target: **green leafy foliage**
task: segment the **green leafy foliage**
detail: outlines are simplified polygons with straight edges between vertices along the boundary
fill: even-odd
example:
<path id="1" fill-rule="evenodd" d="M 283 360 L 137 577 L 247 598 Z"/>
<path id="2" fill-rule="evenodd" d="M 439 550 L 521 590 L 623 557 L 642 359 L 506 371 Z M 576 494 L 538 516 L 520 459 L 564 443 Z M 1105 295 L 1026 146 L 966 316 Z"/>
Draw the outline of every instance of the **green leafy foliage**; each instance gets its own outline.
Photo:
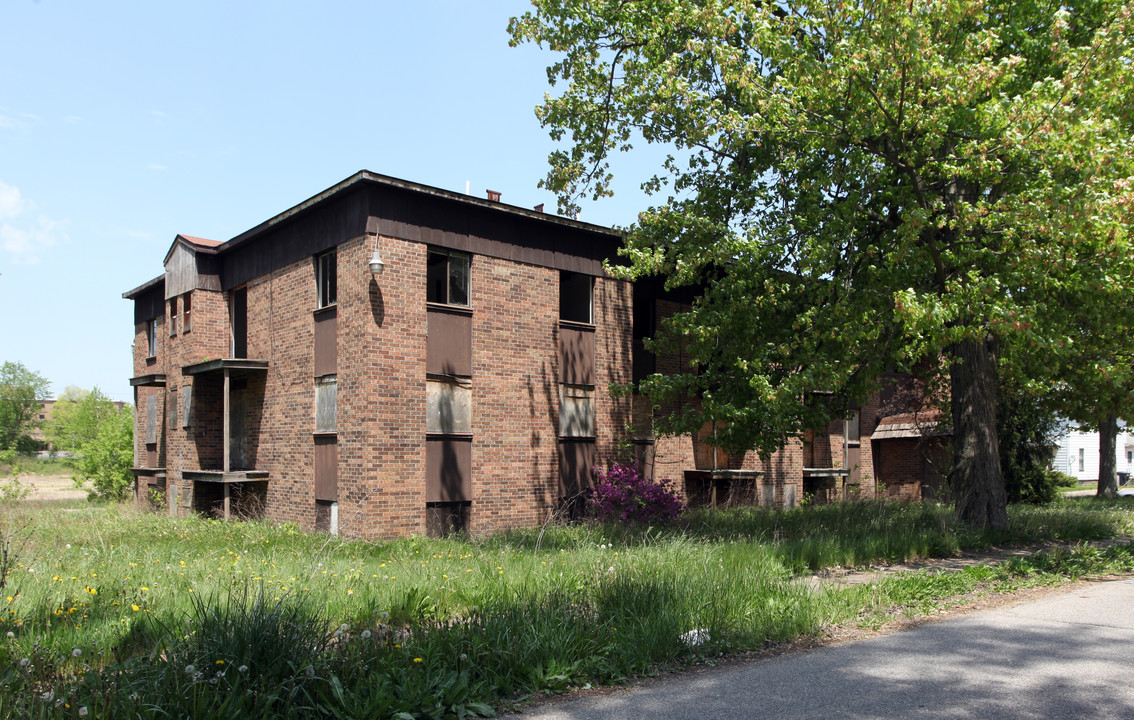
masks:
<path id="1" fill-rule="evenodd" d="M 133 464 L 133 409 L 128 406 L 117 409 L 111 404 L 109 413 L 98 419 L 96 433 L 81 444 L 76 462 L 76 481 L 79 485 L 89 480 L 92 488 L 89 497 L 98 500 L 116 500 L 125 496 L 132 479 L 131 469 Z"/>
<path id="2" fill-rule="evenodd" d="M 647 378 L 642 390 L 677 410 L 660 421 L 662 430 L 687 433 L 712 420 L 726 428 L 718 437 L 726 447 L 772 452 L 804 428 L 816 426 L 869 395 L 884 368 L 923 368 L 948 377 L 953 398 L 954 487 L 958 516 L 976 525 L 1002 527 L 1008 522 L 994 436 L 998 346 L 1008 338 L 1017 370 L 1059 366 L 1054 354 L 1083 331 L 1056 311 L 1069 298 L 1082 298 L 1095 310 L 1104 286 L 1128 298 L 1134 282 L 1129 232 L 1134 216 L 1130 96 L 1133 92 L 1131 6 L 1117 0 L 1086 0 L 1054 5 L 1008 0 L 945 0 L 907 5 L 860 0 L 850 3 L 650 0 L 646 2 L 535 0 L 536 9 L 510 23 L 513 43 L 534 42 L 559 53 L 547 76 L 565 85 L 536 110 L 542 123 L 567 146 L 553 153 L 545 185 L 559 193 L 562 210 L 573 211 L 580 196 L 611 193 L 610 157 L 643 141 L 671 149 L 670 159 L 641 181 L 648 190 L 669 195 L 628 230 L 625 276 L 663 275 L 669 288 L 690 284 L 702 290 L 691 310 L 673 317 L 651 348 L 684 351 L 691 360 L 690 372 Z M 834 391 L 830 405 L 806 403 L 809 390 Z"/>
<path id="3" fill-rule="evenodd" d="M 997 429 L 1000 462 L 1009 502 L 1021 502 L 1043 504 L 1054 501 L 1058 495 L 1055 478 L 1048 469 L 1059 437 L 1065 430 L 1066 423 L 1059 419 L 1051 402 L 1045 397 L 1039 397 L 1018 386 L 1002 381 L 998 396 Z"/>
<path id="4" fill-rule="evenodd" d="M 55 450 L 76 451 L 84 444 L 95 439 L 102 423 L 117 411 L 113 402 L 97 387 L 90 391 L 69 385 L 57 399 L 53 407 L 51 420 L 47 422 L 44 431 L 45 435 L 51 442 Z"/>
<path id="5" fill-rule="evenodd" d="M 28 369 L 19 362 L 4 362 L 0 367 L 0 450 L 17 450 L 25 452 L 31 449 L 34 444 L 28 434 L 39 425 L 38 415 L 40 410 L 41 402 L 47 399 L 50 388 L 49 381 L 37 373 Z"/>

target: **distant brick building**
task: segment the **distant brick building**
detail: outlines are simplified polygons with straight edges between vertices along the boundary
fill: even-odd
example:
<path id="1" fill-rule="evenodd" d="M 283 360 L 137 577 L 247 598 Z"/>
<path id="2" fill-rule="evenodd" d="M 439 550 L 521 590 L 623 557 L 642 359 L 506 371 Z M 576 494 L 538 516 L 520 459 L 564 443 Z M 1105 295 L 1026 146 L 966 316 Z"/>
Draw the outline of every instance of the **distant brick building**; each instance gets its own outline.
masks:
<path id="1" fill-rule="evenodd" d="M 171 511 L 228 514 L 253 505 L 273 519 L 367 538 L 444 532 L 457 527 L 480 533 L 536 524 L 591 482 L 591 470 L 631 441 L 657 475 L 681 481 L 686 470 L 748 470 L 747 474 L 700 477 L 711 498 L 723 481 L 729 492 L 747 482 L 756 502 L 792 507 L 810 486 L 829 494 L 849 483 L 873 492 L 871 437 L 879 413 L 871 406 L 760 463 L 754 456 L 722 461 L 690 438 L 650 438 L 648 412 L 609 388 L 632 383 L 638 341 L 672 305 L 605 274 L 602 261 L 614 259 L 622 237 L 608 229 L 501 203 L 498 196 L 484 200 L 363 171 L 225 243 L 178 234 L 165 257 L 165 273 L 123 295 L 135 305 L 136 476 L 138 501 L 167 502 Z M 377 248 L 386 269 L 375 275 L 370 264 Z"/>

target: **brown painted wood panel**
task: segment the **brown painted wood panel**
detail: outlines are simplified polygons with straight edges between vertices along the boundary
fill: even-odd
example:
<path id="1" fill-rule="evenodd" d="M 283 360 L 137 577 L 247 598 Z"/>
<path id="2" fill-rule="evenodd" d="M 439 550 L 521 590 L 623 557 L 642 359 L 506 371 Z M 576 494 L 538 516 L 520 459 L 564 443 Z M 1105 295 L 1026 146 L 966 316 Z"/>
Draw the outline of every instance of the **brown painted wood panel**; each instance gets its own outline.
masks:
<path id="1" fill-rule="evenodd" d="M 595 461 L 595 444 L 593 440 L 583 441 L 560 440 L 559 445 L 559 457 L 560 497 L 567 498 L 574 497 L 584 490 L 593 486 L 593 473 L 592 469 Z"/>
<path id="2" fill-rule="evenodd" d="M 429 308 L 427 314 L 427 343 L 426 372 L 445 375 L 468 376 L 472 375 L 472 318 L 470 314 L 433 308 Z"/>
<path id="3" fill-rule="evenodd" d="M 560 326 L 559 331 L 559 355 L 561 374 L 560 382 L 571 384 L 594 385 L 594 364 L 595 350 L 594 345 L 595 333 L 593 329 L 586 329 Z"/>
<path id="4" fill-rule="evenodd" d="M 315 499 L 323 501 L 338 501 L 337 482 L 337 436 L 316 436 L 314 441 Z"/>
<path id="5" fill-rule="evenodd" d="M 426 502 L 441 502 L 468 501 L 472 499 L 471 457 L 472 441 L 467 438 L 428 438 L 426 442 Z"/>
<path id="6" fill-rule="evenodd" d="M 160 283 L 134 298 L 134 324 L 143 324 L 156 317 L 164 316 L 165 310 L 164 283 Z"/>
<path id="7" fill-rule="evenodd" d="M 314 376 L 318 377 L 337 373 L 337 307 L 331 307 L 314 312 Z"/>

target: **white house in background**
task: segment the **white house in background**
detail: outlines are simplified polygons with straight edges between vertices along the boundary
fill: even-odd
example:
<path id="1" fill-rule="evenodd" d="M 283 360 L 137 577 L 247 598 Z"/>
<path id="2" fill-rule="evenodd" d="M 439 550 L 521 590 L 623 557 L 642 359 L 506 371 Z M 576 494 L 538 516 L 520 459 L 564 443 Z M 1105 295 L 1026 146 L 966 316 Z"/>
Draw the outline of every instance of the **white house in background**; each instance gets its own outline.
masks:
<path id="1" fill-rule="evenodd" d="M 1059 439 L 1052 466 L 1054 470 L 1061 471 L 1073 476 L 1083 483 L 1098 480 L 1099 468 L 1099 433 L 1082 431 L 1070 425 L 1065 435 Z M 1121 475 L 1134 476 L 1134 434 L 1124 421 L 1119 421 L 1120 428 L 1116 441 L 1116 471 Z"/>

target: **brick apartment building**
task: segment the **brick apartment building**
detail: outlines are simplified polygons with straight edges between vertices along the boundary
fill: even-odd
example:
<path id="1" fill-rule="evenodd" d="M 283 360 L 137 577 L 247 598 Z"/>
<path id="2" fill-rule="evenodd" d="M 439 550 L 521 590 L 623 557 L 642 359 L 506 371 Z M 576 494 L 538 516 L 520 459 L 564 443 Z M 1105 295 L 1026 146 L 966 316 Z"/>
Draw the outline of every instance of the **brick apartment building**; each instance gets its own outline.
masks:
<path id="1" fill-rule="evenodd" d="M 606 275 L 602 261 L 615 259 L 621 235 L 608 229 L 502 203 L 494 192 L 483 200 L 363 171 L 225 243 L 178 234 L 164 260 L 164 274 L 124 294 L 135 306 L 134 378 L 137 500 L 167 503 L 171 513 L 204 512 L 226 515 L 248 509 L 298 526 L 372 538 L 443 532 L 459 526 L 478 534 L 540 523 L 591 482 L 592 469 L 633 444 L 647 469 L 712 502 L 746 487 L 750 502 L 794 506 L 806 491 L 835 496 L 849 487 L 874 492 L 872 434 L 882 417 L 877 402 L 790 445 L 764 463 L 754 456 L 726 457 L 697 438 L 651 437 L 648 405 L 609 389 L 630 384 L 637 369 L 649 365 L 663 372 L 673 358 L 644 359 L 640 340 L 681 305 L 663 294 Z"/>

